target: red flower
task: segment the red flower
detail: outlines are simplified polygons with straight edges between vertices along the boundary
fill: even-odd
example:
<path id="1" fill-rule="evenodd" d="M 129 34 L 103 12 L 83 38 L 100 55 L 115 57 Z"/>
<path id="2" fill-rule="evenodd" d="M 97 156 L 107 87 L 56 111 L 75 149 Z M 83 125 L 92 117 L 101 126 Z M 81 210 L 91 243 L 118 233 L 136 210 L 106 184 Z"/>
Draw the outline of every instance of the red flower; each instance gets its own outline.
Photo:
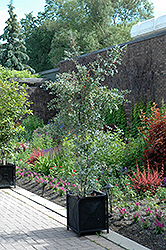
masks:
<path id="1" fill-rule="evenodd" d="M 119 184 L 116 184 L 117 187 Z"/>
<path id="2" fill-rule="evenodd" d="M 143 189 L 143 192 L 146 192 L 146 189 Z"/>
<path id="3" fill-rule="evenodd" d="M 126 186 L 130 184 L 128 184 L 128 183 L 124 185 Z"/>
<path id="4" fill-rule="evenodd" d="M 73 172 L 76 172 L 76 170 L 73 170 Z"/>
<path id="5" fill-rule="evenodd" d="M 53 166 L 54 169 L 56 166 Z"/>
<path id="6" fill-rule="evenodd" d="M 129 187 L 129 189 L 132 189 L 132 187 Z"/>
<path id="7" fill-rule="evenodd" d="M 49 168 L 52 169 L 52 167 Z"/>
<path id="8" fill-rule="evenodd" d="M 62 168 L 62 166 L 59 167 Z"/>

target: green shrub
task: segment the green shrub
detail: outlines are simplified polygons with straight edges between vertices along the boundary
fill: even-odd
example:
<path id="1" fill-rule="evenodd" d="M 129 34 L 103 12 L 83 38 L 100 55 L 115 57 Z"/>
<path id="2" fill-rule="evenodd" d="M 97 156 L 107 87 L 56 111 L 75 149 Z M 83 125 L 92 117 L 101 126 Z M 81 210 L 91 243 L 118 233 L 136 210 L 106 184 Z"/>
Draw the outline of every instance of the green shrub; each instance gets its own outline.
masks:
<path id="1" fill-rule="evenodd" d="M 6 80 L 1 80 L 0 78 L 0 156 L 3 160 L 9 156 L 9 150 L 12 155 L 12 151 L 13 145 L 11 145 L 15 136 L 22 130 L 22 128 L 19 121 L 27 114 L 29 114 L 33 111 L 30 110 L 30 103 L 28 100 L 28 95 L 25 88 L 25 85 L 20 86 L 17 82 L 11 81 L 13 82 L 10 82 Z"/>
<path id="2" fill-rule="evenodd" d="M 156 197 L 162 202 L 166 202 L 166 188 L 163 187 L 159 187 L 156 192 Z"/>
<path id="3" fill-rule="evenodd" d="M 37 74 L 32 75 L 28 70 L 19 71 L 17 70 L 11 70 L 4 67 L 0 65 L 0 79 L 3 80 L 8 80 L 12 78 L 21 78 L 19 79 L 26 78 L 36 78 L 40 76 Z"/>
<path id="4" fill-rule="evenodd" d="M 135 170 L 136 160 L 140 166 L 141 165 L 143 164 L 143 152 L 145 144 L 144 140 L 140 137 L 136 138 L 129 138 L 127 144 L 126 143 L 125 148 L 122 153 L 123 157 L 121 159 L 121 164 L 123 168 L 126 167 L 127 167 L 129 173 L 132 170 L 136 171 Z"/>
<path id="5" fill-rule="evenodd" d="M 145 107 L 145 103 L 143 101 L 139 103 L 136 103 L 133 107 L 132 105 L 131 116 L 131 123 L 130 134 L 133 138 L 137 138 L 139 134 L 138 126 L 139 128 L 142 124 L 141 123 L 141 108 L 145 113 L 146 108 Z"/>
<path id="6" fill-rule="evenodd" d="M 44 127 L 39 127 L 37 128 L 37 132 L 42 135 L 46 134 L 52 138 L 54 142 L 57 146 L 63 142 L 60 141 L 60 137 L 59 132 L 57 128 L 58 128 L 58 124 L 54 123 L 54 120 L 51 120 L 48 124 L 43 126 Z"/>
<path id="7" fill-rule="evenodd" d="M 70 176 L 72 173 L 73 166 L 71 165 L 70 158 L 67 158 L 63 149 L 62 146 L 58 146 L 60 147 L 50 148 L 45 150 L 41 150 L 42 154 L 36 158 L 36 160 L 30 166 L 32 171 L 37 172 L 35 173 L 40 173 L 47 176 L 50 175 L 55 178 L 55 177 L 62 178 L 64 181 L 66 176 Z"/>
<path id="8" fill-rule="evenodd" d="M 151 108 L 153 104 L 153 102 L 151 101 L 148 102 L 146 106 L 145 102 L 141 101 L 140 103 L 136 103 L 133 107 L 132 105 L 131 114 L 131 121 L 130 134 L 133 138 L 137 138 L 140 134 L 139 132 L 139 128 L 143 126 L 142 120 L 141 117 L 141 111 L 145 113 L 146 113 L 147 116 L 150 116 L 152 112 L 151 109 Z"/>
<path id="9" fill-rule="evenodd" d="M 112 124 L 117 126 L 118 128 L 122 130 L 125 136 L 128 134 L 127 120 L 126 117 L 125 111 L 123 105 L 119 105 L 119 106 L 118 110 L 113 110 L 112 113 L 108 110 L 105 111 L 105 119 L 106 125 L 112 125 Z"/>
<path id="10" fill-rule="evenodd" d="M 21 138 L 26 141 L 30 141 L 32 138 L 33 131 L 37 129 L 39 127 L 43 127 L 44 125 L 43 121 L 40 120 L 37 116 L 33 115 L 29 115 L 24 119 L 22 120 L 21 124 L 24 129 L 24 131 L 22 131 L 19 135 L 19 141 Z"/>

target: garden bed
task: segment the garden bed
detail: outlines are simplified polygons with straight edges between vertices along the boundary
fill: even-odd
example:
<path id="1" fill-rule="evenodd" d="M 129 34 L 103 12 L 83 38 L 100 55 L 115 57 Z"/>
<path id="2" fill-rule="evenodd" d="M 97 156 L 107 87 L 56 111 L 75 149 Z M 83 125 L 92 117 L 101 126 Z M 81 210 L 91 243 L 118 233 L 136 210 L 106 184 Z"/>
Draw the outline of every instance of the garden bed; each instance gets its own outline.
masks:
<path id="1" fill-rule="evenodd" d="M 154 233 L 155 227 L 154 223 L 156 220 L 155 211 L 154 211 L 156 207 L 157 211 L 162 211 L 162 223 L 164 222 L 166 225 L 166 205 L 165 201 L 156 204 L 158 205 L 152 208 L 152 214 L 148 216 L 146 214 L 147 204 L 147 200 L 142 200 L 138 205 L 139 210 L 135 210 L 135 208 L 130 204 L 126 207 L 127 215 L 123 218 L 120 217 L 120 213 L 118 208 L 113 208 L 112 218 L 109 219 L 109 228 L 114 231 L 139 243 L 153 250 L 166 250 L 166 230 L 159 234 Z M 34 181 L 23 178 L 17 178 L 17 185 L 23 188 L 40 196 L 42 195 L 42 184 L 38 184 Z M 59 194 L 50 189 L 49 190 L 46 186 L 43 197 L 55 203 L 65 207 L 66 205 L 66 196 L 59 196 Z M 152 224 L 146 229 L 142 227 L 142 219 L 147 220 Z M 139 222 L 133 222 L 133 216 L 136 212 L 139 216 Z"/>

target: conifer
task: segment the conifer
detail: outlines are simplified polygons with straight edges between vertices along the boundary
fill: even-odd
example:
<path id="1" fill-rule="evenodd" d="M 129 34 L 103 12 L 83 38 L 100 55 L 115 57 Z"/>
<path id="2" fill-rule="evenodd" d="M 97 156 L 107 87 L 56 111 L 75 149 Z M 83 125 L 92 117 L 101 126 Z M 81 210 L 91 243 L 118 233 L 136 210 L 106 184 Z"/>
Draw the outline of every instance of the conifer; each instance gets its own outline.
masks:
<path id="1" fill-rule="evenodd" d="M 0 48 L 0 64 L 6 68 L 10 69 L 21 70 L 25 70 L 25 69 L 29 70 L 34 73 L 34 70 L 26 64 L 29 59 L 28 55 L 26 54 L 25 39 L 23 32 L 18 21 L 17 20 L 17 16 L 14 12 L 14 7 L 11 0 L 9 6 L 8 4 L 9 10 L 8 8 L 9 17 L 6 22 L 7 25 L 4 29 L 4 33 L 0 36 L 0 40 L 4 41 L 1 43 Z"/>

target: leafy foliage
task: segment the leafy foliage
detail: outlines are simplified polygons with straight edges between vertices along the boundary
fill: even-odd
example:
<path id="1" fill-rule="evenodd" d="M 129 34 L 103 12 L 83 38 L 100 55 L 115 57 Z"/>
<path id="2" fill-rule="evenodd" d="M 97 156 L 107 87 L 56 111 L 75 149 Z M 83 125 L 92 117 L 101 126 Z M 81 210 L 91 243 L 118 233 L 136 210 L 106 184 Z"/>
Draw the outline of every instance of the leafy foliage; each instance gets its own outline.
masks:
<path id="1" fill-rule="evenodd" d="M 33 78 L 33 77 L 37 78 L 40 76 L 37 74 L 33 74 L 33 75 L 27 70 L 17 71 L 19 70 L 11 70 L 4 67 L 0 65 L 0 79 L 3 80 L 7 80 L 15 78 L 21 78 L 19 79 L 26 78 Z"/>
<path id="2" fill-rule="evenodd" d="M 141 126 L 141 108 L 145 113 L 145 104 L 143 101 L 139 103 L 136 103 L 133 107 L 132 105 L 131 116 L 131 124 L 130 133 L 132 137 L 137 138 L 139 133 L 138 128 L 139 127 Z"/>
<path id="3" fill-rule="evenodd" d="M 76 71 L 60 74 L 59 75 L 55 83 L 51 83 L 47 86 L 51 89 L 51 93 L 56 93 L 56 99 L 51 100 L 49 106 L 58 109 L 58 113 L 55 118 L 54 122 L 62 137 L 62 141 L 65 137 L 72 140 L 73 148 L 73 161 L 77 169 L 77 173 L 75 182 L 78 183 L 78 192 L 83 195 L 87 194 L 94 185 L 98 169 L 101 163 L 95 160 L 95 156 L 97 149 L 93 142 L 95 138 L 102 140 L 103 136 L 101 129 L 104 123 L 104 119 L 103 110 L 108 108 L 111 112 L 114 109 L 118 109 L 118 107 L 124 100 L 124 90 L 122 93 L 116 89 L 110 90 L 105 86 L 101 85 L 104 80 L 104 75 L 108 74 L 113 75 L 115 68 L 114 62 L 116 57 L 116 62 L 120 63 L 121 53 L 123 49 L 116 48 L 111 51 L 108 51 L 106 61 L 99 57 L 96 62 L 94 62 L 86 66 L 81 65 L 76 61 L 72 61 L 75 63 Z"/>
<path id="4" fill-rule="evenodd" d="M 139 165 L 143 164 L 143 159 L 142 161 L 143 156 L 143 152 L 145 144 L 144 140 L 142 138 L 138 137 L 139 138 L 128 138 L 127 142 L 123 151 L 122 154 L 122 156 L 124 157 L 118 156 L 121 157 L 121 165 L 124 169 L 126 167 L 130 173 L 131 170 L 135 170 L 135 164 L 137 160 L 138 164 Z"/>
<path id="5" fill-rule="evenodd" d="M 14 10 L 14 6 L 12 4 L 12 0 L 9 5 L 9 11 L 8 9 L 9 14 L 9 18 L 6 22 L 7 26 L 5 27 L 4 32 L 0 37 L 4 42 L 0 47 L 0 64 L 5 67 L 10 69 L 23 70 L 27 69 L 33 72 L 34 74 L 34 70 L 32 68 L 25 64 L 29 59 L 28 55 L 26 53 L 26 49 L 25 45 L 24 36 L 21 28 L 18 21 L 17 22 L 17 17 L 13 10 Z"/>
<path id="6" fill-rule="evenodd" d="M 159 170 L 161 170 L 161 166 L 163 165 L 166 167 L 166 111 L 161 112 L 159 108 L 157 108 L 157 104 L 156 106 L 155 102 L 152 108 L 152 113 L 150 117 L 146 116 L 146 114 L 142 112 L 142 120 L 145 126 L 141 130 L 142 134 L 144 135 L 144 139 L 147 145 L 144 151 L 144 156 L 145 162 L 148 158 L 150 163 L 155 163 L 155 165 L 159 167 Z M 166 176 L 166 168 L 165 170 L 164 169 Z"/>
<path id="7" fill-rule="evenodd" d="M 162 185 L 163 177 L 158 172 L 158 170 L 154 170 L 152 167 L 152 173 L 150 170 L 150 166 L 148 162 L 147 174 L 144 167 L 143 174 L 141 171 L 138 166 L 137 164 L 136 168 L 137 166 L 137 172 L 136 174 L 133 170 L 132 172 L 134 176 L 135 177 L 130 176 L 128 173 L 128 175 L 131 180 L 133 184 L 132 185 L 135 190 L 139 193 L 141 194 L 147 191 L 148 190 L 153 194 L 157 189 L 158 187 Z"/>
<path id="8" fill-rule="evenodd" d="M 45 70 L 51 69 L 51 68 L 55 67 L 55 58 L 54 58 L 52 63 L 50 56 L 49 55 L 53 38 L 57 29 L 57 27 L 54 22 L 50 22 L 49 19 L 39 26 L 37 21 L 35 21 L 36 19 L 31 15 L 33 14 L 27 14 L 25 19 L 22 20 L 21 23 L 24 29 L 27 52 L 30 58 L 29 61 L 29 65 L 33 68 L 38 72 Z M 58 46 L 57 42 L 54 46 Z"/>
<path id="9" fill-rule="evenodd" d="M 28 161 L 27 159 L 27 163 L 34 165 L 35 165 L 35 163 L 39 157 L 43 157 L 44 155 L 44 149 L 40 150 L 38 147 L 38 150 L 34 149 L 33 150 L 32 154 L 30 155 Z"/>
<path id="10" fill-rule="evenodd" d="M 26 35 L 26 45 L 28 49 L 28 55 L 33 58 L 30 63 L 39 71 L 48 69 L 51 67 L 55 67 L 60 60 L 64 59 L 65 54 L 64 50 L 70 50 L 70 42 L 72 36 L 74 38 L 79 48 L 79 53 L 87 53 L 114 45 L 122 43 L 130 40 L 130 30 L 133 24 L 134 24 L 140 20 L 145 20 L 152 17 L 153 9 L 152 4 L 150 4 L 148 0 L 130 0 L 132 1 L 125 0 L 121 1 L 109 0 L 69 0 L 65 1 L 59 0 L 46 0 L 46 4 L 43 12 L 40 12 L 36 18 L 31 13 L 27 14 L 25 19 L 22 19 L 21 23 Z M 41 52 L 36 55 L 36 48 Z M 46 62 L 45 67 L 44 62 Z"/>
<path id="11" fill-rule="evenodd" d="M 32 139 L 33 131 L 40 127 L 43 127 L 44 125 L 43 121 L 40 121 L 40 120 L 37 116 L 33 115 L 28 115 L 27 117 L 22 120 L 21 125 L 24 129 L 21 133 L 20 132 L 18 136 L 19 138 L 23 137 L 25 141 L 30 141 Z"/>
<path id="12" fill-rule="evenodd" d="M 142 124 L 141 113 L 141 109 L 145 114 L 146 112 L 146 116 L 150 116 L 152 112 L 151 113 L 151 108 L 153 104 L 152 100 L 151 102 L 150 100 L 147 104 L 147 106 L 144 101 L 139 102 L 141 103 L 134 103 L 136 104 L 132 106 L 131 113 L 131 121 L 130 134 L 133 138 L 137 138 L 140 134 L 139 131 L 139 127 L 140 129 L 143 125 Z"/>
<path id="13" fill-rule="evenodd" d="M 64 178 L 65 173 L 66 174 L 68 162 L 69 162 L 69 159 L 66 159 L 66 157 L 64 157 L 64 153 L 62 149 L 62 148 L 61 144 L 60 146 L 54 148 L 50 148 L 45 150 L 43 148 L 41 151 L 38 147 L 38 150 L 34 149 L 33 149 L 31 154 L 26 162 L 28 165 L 29 163 L 29 168 L 30 170 L 40 174 L 48 176 L 49 174 L 53 177 L 59 177 L 63 176 L 63 180 Z M 68 174 L 70 173 L 70 169 L 67 173 Z"/>
<path id="14" fill-rule="evenodd" d="M 4 80 L 3 82 L 0 78 L 0 150 L 1 158 L 6 158 L 6 153 L 8 156 L 9 152 L 10 144 L 15 135 L 19 132 L 22 128 L 19 122 L 19 120 L 21 120 L 24 115 L 32 113 L 31 112 L 30 107 L 30 103 L 28 99 L 28 96 L 25 85 L 20 86 L 18 83 L 13 81 L 11 82 Z M 12 153 L 12 148 L 11 151 Z"/>
<path id="15" fill-rule="evenodd" d="M 123 105 L 122 105 L 117 109 L 119 110 L 113 110 L 113 111 L 111 114 L 108 109 L 106 112 L 106 116 L 105 121 L 106 121 L 106 125 L 113 125 L 111 124 L 115 125 L 124 132 L 124 135 L 127 135 L 128 132 L 127 123 L 125 111 Z"/>

